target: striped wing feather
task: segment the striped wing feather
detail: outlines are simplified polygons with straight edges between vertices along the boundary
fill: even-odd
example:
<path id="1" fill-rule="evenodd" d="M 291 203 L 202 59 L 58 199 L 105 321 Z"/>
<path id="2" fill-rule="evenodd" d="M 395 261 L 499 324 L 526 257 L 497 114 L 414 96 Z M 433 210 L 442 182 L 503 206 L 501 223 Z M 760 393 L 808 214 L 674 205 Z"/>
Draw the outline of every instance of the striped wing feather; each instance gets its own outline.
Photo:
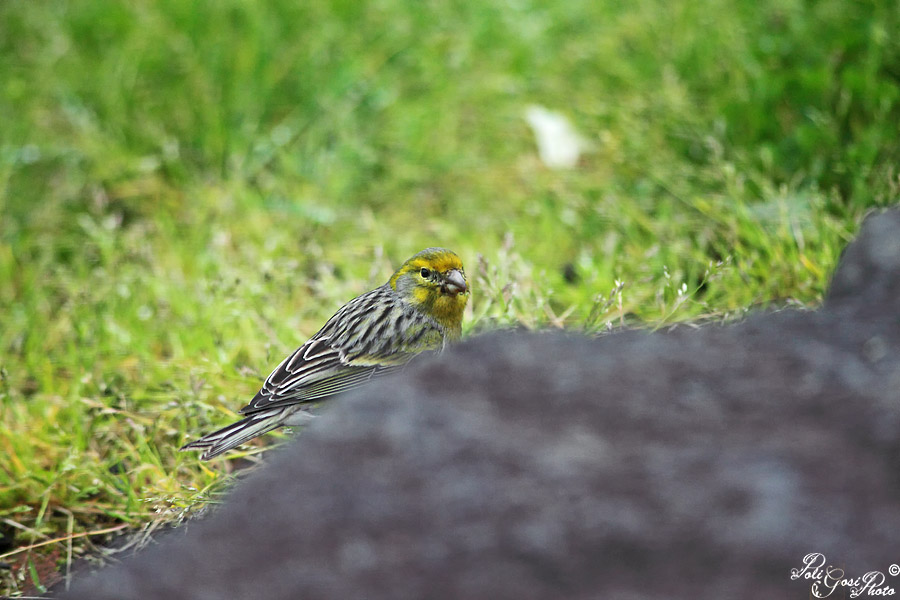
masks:
<path id="1" fill-rule="evenodd" d="M 382 286 L 358 297 L 344 305 L 313 337 L 285 359 L 267 378 L 262 387 L 248 405 L 241 409 L 242 414 L 249 415 L 276 407 L 316 401 L 355 388 L 371 379 L 399 369 L 421 351 L 439 349 L 443 339 L 443 332 L 438 324 L 400 301 L 390 287 Z"/>

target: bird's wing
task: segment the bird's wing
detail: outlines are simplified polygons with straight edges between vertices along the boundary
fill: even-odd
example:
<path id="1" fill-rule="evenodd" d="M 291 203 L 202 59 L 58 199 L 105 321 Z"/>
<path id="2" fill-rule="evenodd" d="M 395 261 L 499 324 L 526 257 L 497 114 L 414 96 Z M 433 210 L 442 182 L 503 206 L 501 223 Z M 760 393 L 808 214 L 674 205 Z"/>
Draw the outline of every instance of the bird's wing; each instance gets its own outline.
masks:
<path id="1" fill-rule="evenodd" d="M 438 327 L 397 301 L 390 294 L 390 290 L 382 287 L 354 299 L 339 310 L 320 331 L 278 365 L 249 404 L 239 411 L 246 415 L 276 407 L 316 401 L 352 389 L 374 378 L 399 369 L 421 351 L 439 348 L 442 336 Z"/>

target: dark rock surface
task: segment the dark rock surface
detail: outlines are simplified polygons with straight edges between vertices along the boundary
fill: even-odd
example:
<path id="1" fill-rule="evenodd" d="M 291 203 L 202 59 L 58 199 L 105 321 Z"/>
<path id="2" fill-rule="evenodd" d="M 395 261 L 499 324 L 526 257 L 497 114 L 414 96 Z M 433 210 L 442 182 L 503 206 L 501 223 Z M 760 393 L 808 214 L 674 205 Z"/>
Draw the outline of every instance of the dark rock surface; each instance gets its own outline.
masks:
<path id="1" fill-rule="evenodd" d="M 852 577 L 881 570 L 885 584 L 900 590 L 900 578 L 888 572 L 900 554 L 900 211 L 868 219 L 857 242 L 848 248 L 822 311 L 762 314 L 730 327 L 682 328 L 663 334 L 629 332 L 592 339 L 556 334 L 496 334 L 470 340 L 439 358 L 337 401 L 294 442 L 271 455 L 268 464 L 237 487 L 221 510 L 176 537 L 77 583 L 68 599 L 180 599 L 454 598 L 469 599 L 807 598 L 814 580 L 791 581 L 790 569 L 801 567 L 804 556 L 817 551 Z M 831 597 L 850 597 L 850 588 L 838 588 Z"/>

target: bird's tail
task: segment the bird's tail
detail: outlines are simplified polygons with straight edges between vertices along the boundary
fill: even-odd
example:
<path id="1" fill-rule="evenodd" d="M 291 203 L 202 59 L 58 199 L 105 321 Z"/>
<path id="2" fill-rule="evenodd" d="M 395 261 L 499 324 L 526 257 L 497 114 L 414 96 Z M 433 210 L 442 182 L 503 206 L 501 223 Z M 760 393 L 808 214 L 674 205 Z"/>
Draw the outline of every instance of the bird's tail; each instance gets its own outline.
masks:
<path id="1" fill-rule="evenodd" d="M 237 422 L 204 436 L 197 440 L 184 445 L 180 450 L 203 450 L 201 460 L 208 460 L 238 446 L 243 443 L 270 431 L 284 424 L 285 411 L 283 407 L 265 410 L 253 414 Z"/>

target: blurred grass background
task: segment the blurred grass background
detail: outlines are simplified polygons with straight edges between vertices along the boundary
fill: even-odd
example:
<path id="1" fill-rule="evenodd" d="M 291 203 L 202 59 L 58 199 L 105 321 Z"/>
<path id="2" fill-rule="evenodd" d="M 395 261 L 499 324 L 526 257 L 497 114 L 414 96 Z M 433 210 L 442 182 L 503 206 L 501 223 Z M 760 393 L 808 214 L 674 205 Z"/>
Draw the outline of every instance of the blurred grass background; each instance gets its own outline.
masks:
<path id="1" fill-rule="evenodd" d="M 685 319 L 728 319 L 758 305 L 817 306 L 842 249 L 868 210 L 896 203 L 900 189 L 900 5 L 889 1 L 793 0 L 668 2 L 663 0 L 538 2 L 378 1 L 289 2 L 278 0 L 82 2 L 8 0 L 0 4 L 0 529 L 0 555 L 41 541 L 127 523 L 135 527 L 179 514 L 222 482 L 228 459 L 206 465 L 176 450 L 187 438 L 228 422 L 272 367 L 351 297 L 383 282 L 400 262 L 426 245 L 447 245 L 462 256 L 474 288 L 466 332 L 514 324 L 595 331 L 622 324 L 658 326 Z M 562 112 L 591 144 L 576 169 L 553 171 L 542 166 L 523 114 L 532 103 Z M 47 585 L 40 561 L 64 561 L 56 543 L 9 556 L 0 593 L 13 594 Z"/>

